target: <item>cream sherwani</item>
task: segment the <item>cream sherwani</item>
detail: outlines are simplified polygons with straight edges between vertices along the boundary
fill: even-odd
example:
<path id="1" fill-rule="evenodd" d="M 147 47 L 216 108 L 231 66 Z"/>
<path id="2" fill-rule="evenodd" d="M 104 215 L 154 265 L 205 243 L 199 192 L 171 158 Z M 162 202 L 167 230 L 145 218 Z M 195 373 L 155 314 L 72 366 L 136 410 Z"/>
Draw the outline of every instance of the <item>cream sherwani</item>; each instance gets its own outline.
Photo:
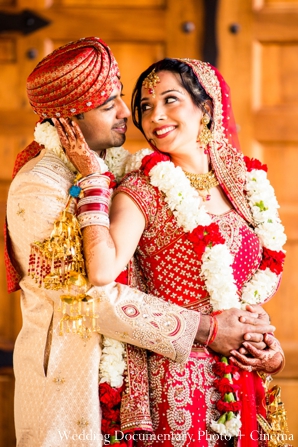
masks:
<path id="1" fill-rule="evenodd" d="M 16 342 L 14 356 L 14 366 L 16 379 L 15 402 L 15 418 L 18 447 L 98 447 L 104 444 L 100 431 L 100 412 L 98 394 L 98 373 L 101 351 L 101 335 L 94 332 L 88 340 L 71 333 L 59 336 L 59 322 L 62 314 L 58 311 L 60 292 L 55 292 L 39 287 L 27 274 L 30 244 L 36 241 L 42 241 L 50 235 L 55 221 L 66 204 L 69 188 L 72 184 L 74 175 L 56 155 L 42 151 L 40 155 L 25 165 L 12 182 L 9 193 L 7 209 L 8 225 L 16 260 L 23 277 L 21 283 L 21 303 L 23 318 L 23 326 Z M 174 360 L 182 362 L 187 359 L 199 324 L 199 314 L 165 302 L 126 286 L 113 283 L 105 287 L 93 288 L 89 294 L 100 298 L 100 317 L 99 322 L 101 333 L 115 339 L 125 341 L 140 347 L 153 350 Z M 137 310 L 132 318 L 127 310 L 131 306 Z M 152 316 L 155 311 L 155 324 L 151 325 L 147 315 Z"/>

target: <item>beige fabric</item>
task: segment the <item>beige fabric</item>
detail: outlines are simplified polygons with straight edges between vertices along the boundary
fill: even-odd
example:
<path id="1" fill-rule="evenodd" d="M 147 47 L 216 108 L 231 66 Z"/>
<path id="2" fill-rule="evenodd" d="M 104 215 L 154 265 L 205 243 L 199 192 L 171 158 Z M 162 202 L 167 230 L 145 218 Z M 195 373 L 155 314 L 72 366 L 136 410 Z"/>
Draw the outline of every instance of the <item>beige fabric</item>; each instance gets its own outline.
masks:
<path id="1" fill-rule="evenodd" d="M 98 370 L 101 351 L 99 334 L 94 334 L 88 339 L 82 339 L 78 335 L 70 334 L 59 336 L 59 322 L 61 315 L 58 309 L 60 292 L 55 292 L 39 288 L 27 274 L 30 245 L 33 241 L 41 241 L 50 235 L 54 222 L 65 205 L 67 198 L 67 192 L 73 181 L 73 175 L 57 156 L 43 151 L 40 155 L 23 167 L 12 183 L 9 193 L 7 212 L 9 230 L 14 250 L 23 278 L 21 282 L 21 303 L 23 318 L 23 326 L 16 342 L 14 356 L 14 366 L 16 379 L 15 402 L 15 419 L 18 447 L 74 447 L 78 446 L 98 447 L 104 444 L 100 432 L 100 413 L 98 397 Z M 113 283 L 105 287 L 92 288 L 91 294 L 100 298 L 100 327 L 103 334 L 120 340 L 129 342 L 143 348 L 147 348 L 180 362 L 186 361 L 199 324 L 199 314 L 168 303 L 126 286 Z M 178 320 L 179 329 L 173 337 L 171 333 Z M 127 310 L 130 307 L 136 308 L 133 318 Z M 153 318 L 157 325 L 150 324 Z"/>

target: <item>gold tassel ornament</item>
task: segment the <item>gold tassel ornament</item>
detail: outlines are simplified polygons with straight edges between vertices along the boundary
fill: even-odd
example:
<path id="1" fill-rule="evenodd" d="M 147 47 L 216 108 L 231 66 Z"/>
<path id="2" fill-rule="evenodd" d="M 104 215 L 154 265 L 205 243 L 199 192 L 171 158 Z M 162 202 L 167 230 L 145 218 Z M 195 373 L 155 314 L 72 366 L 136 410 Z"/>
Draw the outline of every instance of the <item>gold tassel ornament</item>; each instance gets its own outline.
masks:
<path id="1" fill-rule="evenodd" d="M 54 227 L 50 237 L 41 242 L 34 242 L 31 246 L 31 251 L 29 259 L 29 264 L 28 275 L 32 277 L 39 286 L 51 290 L 55 290 L 66 289 L 66 293 L 62 294 L 60 298 L 60 306 L 58 310 L 62 312 L 62 317 L 60 321 L 60 335 L 64 335 L 64 330 L 86 336 L 86 332 L 96 332 L 100 329 L 97 324 L 98 316 L 97 307 L 99 300 L 94 301 L 87 293 L 89 288 L 85 268 L 85 264 L 83 254 L 83 243 L 81 231 L 75 213 L 76 212 L 77 200 L 81 193 L 81 188 L 76 185 L 70 188 L 69 195 L 66 207 L 54 224 Z"/>
<path id="2" fill-rule="evenodd" d="M 293 435 L 289 434 L 286 411 L 283 403 L 281 400 L 281 388 L 277 385 L 276 385 L 269 389 L 269 385 L 272 380 L 272 376 L 267 376 L 264 383 L 267 414 L 267 420 L 261 415 L 257 414 L 257 419 L 265 434 L 261 437 L 268 442 L 267 447 L 293 447 L 287 442 L 293 440 Z"/>

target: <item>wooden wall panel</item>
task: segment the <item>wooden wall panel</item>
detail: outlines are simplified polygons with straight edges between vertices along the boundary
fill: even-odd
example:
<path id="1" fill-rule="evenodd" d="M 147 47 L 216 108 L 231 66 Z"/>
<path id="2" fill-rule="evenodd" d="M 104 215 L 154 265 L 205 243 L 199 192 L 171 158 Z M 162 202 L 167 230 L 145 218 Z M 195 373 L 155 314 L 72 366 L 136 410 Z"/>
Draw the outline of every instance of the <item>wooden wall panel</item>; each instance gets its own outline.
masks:
<path id="1" fill-rule="evenodd" d="M 13 410 L 14 379 L 13 376 L 12 371 L 8 370 L 0 370 L 0 400 L 1 404 L 0 419 L 0 445 L 4 447 L 12 447 L 16 445 L 16 441 L 15 437 L 13 419 L 14 419 Z"/>
<path id="2" fill-rule="evenodd" d="M 14 38 L 5 37 L 3 38 L 0 37 L 0 64 L 7 63 L 5 64 L 16 62 L 16 42 Z"/>
<path id="3" fill-rule="evenodd" d="M 275 43 L 262 43 L 260 52 L 262 67 L 260 67 L 261 75 L 261 94 L 260 103 L 264 106 L 272 106 L 285 104 L 286 106 L 297 105 L 298 101 L 298 89 L 293 89 L 293 86 L 296 85 L 298 76 L 298 43 L 292 42 L 294 43 L 285 43 L 282 45 Z"/>
<path id="4" fill-rule="evenodd" d="M 118 8 L 129 7 L 127 8 L 134 7 L 140 8 L 145 7 L 165 7 L 165 0 L 88 0 L 88 6 L 91 7 L 97 6 L 102 8 L 105 7 L 113 7 Z M 86 0 L 53 0 L 53 4 L 56 6 L 62 6 L 66 7 L 81 6 L 85 7 L 86 3 Z"/>
<path id="5" fill-rule="evenodd" d="M 277 327 L 277 333 L 285 351 L 287 361 L 285 369 L 275 381 L 281 383 L 288 412 L 290 432 L 294 434 L 293 446 L 297 446 L 298 434 L 298 427 L 294 423 L 297 413 L 296 403 L 298 399 L 298 331 L 296 323 L 296 317 L 298 313 L 298 278 L 296 272 L 296 267 L 298 260 L 298 230 L 297 226 L 298 212 L 298 179 L 295 168 L 298 163 L 298 95 L 297 91 L 298 59 L 298 4 L 291 3 L 291 10 L 287 1 L 266 5 L 254 15 L 254 35 L 255 47 L 253 54 L 254 75 L 253 80 L 254 98 L 253 111 L 254 137 L 258 142 L 261 152 L 261 158 L 269 164 L 269 177 L 274 185 L 281 208 L 281 215 L 288 237 L 288 241 L 286 245 L 287 256 L 283 278 L 278 293 L 266 307 Z"/>
<path id="6" fill-rule="evenodd" d="M 285 42 L 296 41 L 297 35 L 297 27 L 298 3 L 292 5 L 292 8 L 285 8 L 283 2 L 280 2 L 281 6 L 274 8 L 265 8 L 255 11 L 253 23 L 254 33 L 253 37 L 262 42 Z"/>
<path id="7" fill-rule="evenodd" d="M 282 7 L 293 6 L 297 7 L 298 5 L 298 4 L 297 0 L 263 0 L 263 6 L 271 7 L 275 7 L 279 8 Z"/>
<path id="8" fill-rule="evenodd" d="M 132 92 L 136 82 L 138 75 L 154 62 L 165 57 L 166 51 L 164 43 L 162 41 L 154 43 L 134 42 L 121 43 L 116 41 L 111 41 L 109 43 L 119 64 L 122 82 L 124 87 L 123 91 L 124 95 L 124 100 L 130 109 L 130 103 Z M 130 151 L 133 152 L 143 147 L 147 147 L 148 144 L 138 129 L 133 125 L 131 117 L 128 120 L 128 127 L 127 138 L 129 142 L 128 145 Z M 142 58 L 138 57 L 142 53 Z M 130 70 L 132 66 L 134 70 Z"/>
<path id="9" fill-rule="evenodd" d="M 242 151 L 249 155 L 253 152 L 251 144 L 253 138 L 251 100 L 252 89 L 251 68 L 252 21 L 253 13 L 250 0 L 235 0 L 232 2 L 228 0 L 220 0 L 218 19 L 217 21 L 219 49 L 218 67 L 229 85 L 231 89 L 231 97 L 234 114 L 239 131 L 239 138 L 241 145 Z M 230 33 L 230 27 L 233 23 L 239 26 L 239 32 L 235 33 Z"/>
<path id="10" fill-rule="evenodd" d="M 0 0 L 0 6 L 3 7 L 11 7 L 16 6 L 16 0 Z"/>

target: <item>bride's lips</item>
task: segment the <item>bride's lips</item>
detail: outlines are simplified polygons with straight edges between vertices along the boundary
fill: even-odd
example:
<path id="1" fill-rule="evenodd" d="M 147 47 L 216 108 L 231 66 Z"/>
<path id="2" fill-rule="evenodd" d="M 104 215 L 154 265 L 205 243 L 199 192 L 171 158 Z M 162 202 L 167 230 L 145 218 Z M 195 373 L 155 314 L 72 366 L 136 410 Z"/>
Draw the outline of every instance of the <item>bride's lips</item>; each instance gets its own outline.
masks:
<path id="1" fill-rule="evenodd" d="M 176 127 L 172 125 L 166 125 L 168 126 L 164 126 L 156 128 L 155 128 L 153 132 L 156 137 L 160 139 L 165 137 L 174 130 L 176 129 Z"/>

